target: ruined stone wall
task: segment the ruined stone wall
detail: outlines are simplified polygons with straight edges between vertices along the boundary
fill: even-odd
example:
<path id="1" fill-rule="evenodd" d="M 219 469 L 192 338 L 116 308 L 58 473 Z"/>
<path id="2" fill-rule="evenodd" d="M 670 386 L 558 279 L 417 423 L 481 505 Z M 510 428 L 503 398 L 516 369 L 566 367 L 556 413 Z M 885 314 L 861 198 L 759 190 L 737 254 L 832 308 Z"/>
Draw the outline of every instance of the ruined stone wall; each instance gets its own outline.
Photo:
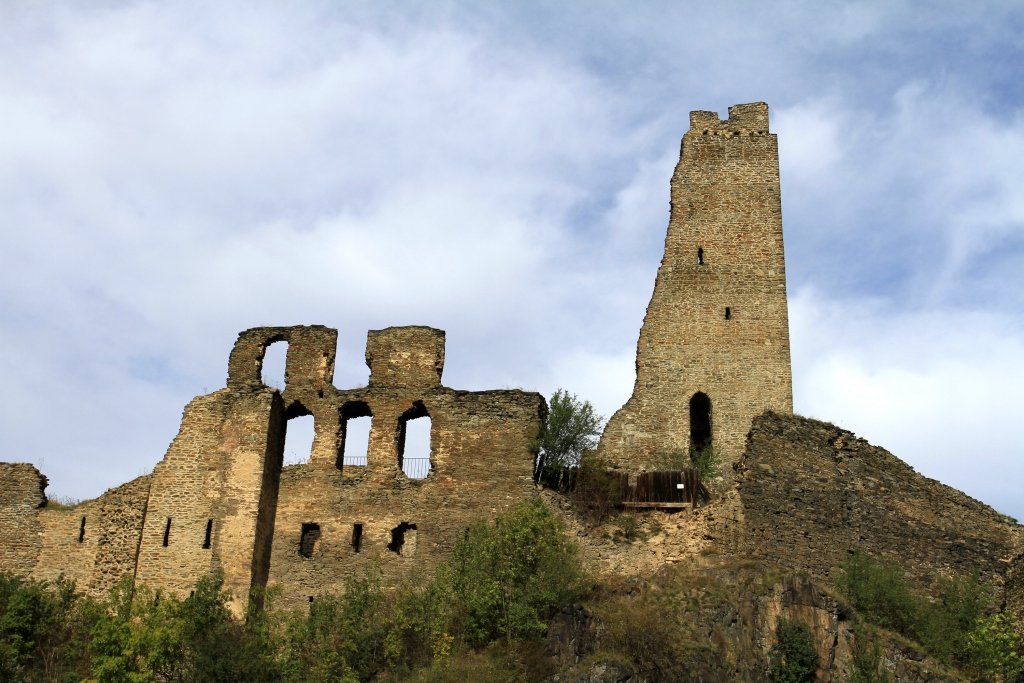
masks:
<path id="1" fill-rule="evenodd" d="M 259 553 L 266 553 L 265 532 L 257 534 L 261 506 L 264 501 L 264 474 L 267 467 L 279 471 L 281 461 L 283 408 L 278 392 L 265 388 L 224 389 L 195 399 L 186 407 L 180 429 L 163 460 L 154 468 L 139 553 L 136 580 L 152 587 L 186 594 L 198 579 L 218 567 L 225 571 L 225 586 L 235 595 L 239 612 L 250 591 L 254 567 L 266 562 Z"/>
<path id="2" fill-rule="evenodd" d="M 75 581 L 80 590 L 95 597 L 104 597 L 113 585 L 126 575 L 134 576 L 136 559 L 149 489 L 149 476 L 145 475 L 108 491 L 96 499 L 85 501 L 71 508 L 53 508 L 46 506 L 38 510 L 38 521 L 42 531 L 38 559 L 31 574 L 32 578 L 52 581 L 61 576 Z"/>
<path id="3" fill-rule="evenodd" d="M 423 574 L 433 570 L 464 528 L 476 520 L 493 516 L 535 491 L 532 482 L 534 447 L 546 405 L 540 395 L 518 391 L 462 392 L 443 387 L 444 332 L 426 327 L 401 327 L 369 332 L 365 356 L 372 373 L 367 387 L 340 391 L 332 385 L 337 331 L 320 326 L 254 328 L 241 333 L 230 356 L 227 388 L 193 400 L 185 410 L 180 432 L 153 474 L 138 560 L 137 581 L 183 594 L 203 575 L 218 567 L 224 570 L 226 587 L 235 595 L 235 612 L 241 612 L 251 588 L 271 583 L 281 586 L 283 605 L 306 605 L 311 597 L 342 590 L 347 579 L 376 566 L 386 583 L 397 584 L 409 570 Z M 432 419 L 430 468 L 421 480 L 402 472 L 406 422 L 423 417 Z M 281 469 L 288 420 L 313 415 L 314 440 L 308 462 Z M 343 457 L 348 420 L 371 415 L 373 423 L 365 466 L 344 466 Z M 267 347 L 276 342 L 288 343 L 284 391 L 265 386 L 260 375 Z M 303 545 L 303 528 L 309 531 L 316 530 Z M 358 524 L 358 547 L 352 542 Z"/>
<path id="4" fill-rule="evenodd" d="M 398 327 L 368 332 L 365 356 L 371 373 L 367 388 L 319 391 L 318 384 L 288 377 L 284 397 L 287 417 L 313 414 L 315 438 L 309 463 L 287 467 L 282 474 L 276 515 L 269 582 L 281 587 L 284 605 L 300 606 L 319 595 L 340 591 L 349 578 L 378 570 L 385 584 L 396 585 L 409 572 L 425 575 L 432 571 L 468 525 L 482 518 L 490 518 L 534 492 L 532 477 L 534 446 L 546 406 L 539 394 L 516 391 L 460 392 L 441 386 L 444 358 L 444 332 L 426 327 Z M 421 480 L 404 474 L 402 464 L 407 420 L 430 417 L 431 425 L 429 472 Z M 348 420 L 364 416 L 373 419 L 365 465 L 342 464 Z M 316 525 L 317 535 L 304 555 L 301 551 L 303 530 Z M 401 545 L 395 544 L 395 531 L 400 529 Z"/>
<path id="5" fill-rule="evenodd" d="M 1024 549 L 1024 527 L 955 489 L 922 476 L 893 455 L 834 425 L 800 417 L 767 413 L 754 420 L 745 454 L 736 467 L 744 520 L 738 550 L 743 555 L 805 571 L 819 577 L 836 580 L 839 566 L 856 550 L 904 568 L 925 589 L 935 588 L 942 577 L 969 575 L 976 571 L 1001 588 L 1013 561 Z"/>
<path id="6" fill-rule="evenodd" d="M 0 570 L 27 576 L 35 566 L 41 547 L 41 526 L 38 520 L 38 510 L 46 501 L 44 493 L 46 479 L 33 465 L 25 463 L 0 463 L 0 550 Z"/>
<path id="7" fill-rule="evenodd" d="M 792 412 L 791 372 L 776 135 L 769 133 L 767 104 L 759 103 L 730 107 L 728 120 L 720 121 L 714 112 L 691 112 L 689 130 L 683 138 L 681 156 L 671 182 L 671 208 L 664 255 L 640 335 L 637 350 L 637 378 L 631 398 L 608 422 L 599 450 L 615 466 L 632 471 L 655 468 L 665 451 L 690 451 L 690 401 L 700 391 L 709 398 L 713 448 L 727 466 L 740 457 L 751 420 L 765 409 Z"/>

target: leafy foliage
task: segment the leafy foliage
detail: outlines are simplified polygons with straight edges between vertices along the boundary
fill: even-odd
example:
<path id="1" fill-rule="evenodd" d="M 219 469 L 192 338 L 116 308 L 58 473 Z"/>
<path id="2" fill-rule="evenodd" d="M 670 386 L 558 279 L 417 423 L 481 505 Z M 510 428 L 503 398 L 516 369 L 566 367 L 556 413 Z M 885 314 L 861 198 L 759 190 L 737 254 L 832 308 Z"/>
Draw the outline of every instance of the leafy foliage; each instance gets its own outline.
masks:
<path id="1" fill-rule="evenodd" d="M 480 646 L 499 639 L 528 638 L 542 635 L 546 628 L 545 619 L 561 606 L 571 603 L 580 593 L 582 586 L 582 572 L 571 543 L 564 534 L 561 522 L 539 499 L 522 503 L 508 514 L 495 520 L 493 524 L 479 523 L 469 528 L 454 549 L 450 559 L 439 574 L 436 586 L 449 610 L 447 618 L 452 634 L 473 646 Z"/>
<path id="2" fill-rule="evenodd" d="M 539 442 L 543 467 L 556 470 L 579 466 L 583 455 L 596 447 L 603 420 L 602 416 L 595 414 L 593 407 L 589 401 L 581 401 L 576 396 L 563 389 L 557 389 L 551 397 L 547 418 L 542 429 Z"/>
<path id="3" fill-rule="evenodd" d="M 777 642 L 769 654 L 771 680 L 780 683 L 807 683 L 815 680 L 819 661 L 819 656 L 814 644 L 812 633 L 802 621 L 785 619 L 780 617 L 777 624 L 776 635 Z"/>
<path id="4" fill-rule="evenodd" d="M 862 554 L 855 554 L 843 565 L 844 575 L 839 585 L 863 618 L 878 626 L 891 629 L 920 643 L 933 656 L 943 662 L 974 673 L 982 680 L 994 680 L 1000 676 L 1007 680 L 1020 673 L 1020 667 L 1024 666 L 1024 642 L 1008 616 L 992 613 L 993 600 L 991 587 L 977 576 L 947 580 L 942 584 L 939 600 L 930 600 L 913 592 L 902 571 L 897 566 L 876 562 Z"/>

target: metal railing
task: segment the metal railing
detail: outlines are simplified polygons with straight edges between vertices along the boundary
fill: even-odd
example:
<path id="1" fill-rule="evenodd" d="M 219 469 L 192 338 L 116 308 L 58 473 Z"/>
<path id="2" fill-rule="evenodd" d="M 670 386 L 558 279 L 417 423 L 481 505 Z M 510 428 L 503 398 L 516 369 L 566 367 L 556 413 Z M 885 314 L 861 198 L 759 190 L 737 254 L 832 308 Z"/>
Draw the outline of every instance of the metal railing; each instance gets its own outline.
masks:
<path id="1" fill-rule="evenodd" d="M 402 471 L 408 477 L 414 479 L 423 479 L 427 477 L 431 468 L 430 457 L 420 458 L 408 458 L 402 457 Z"/>

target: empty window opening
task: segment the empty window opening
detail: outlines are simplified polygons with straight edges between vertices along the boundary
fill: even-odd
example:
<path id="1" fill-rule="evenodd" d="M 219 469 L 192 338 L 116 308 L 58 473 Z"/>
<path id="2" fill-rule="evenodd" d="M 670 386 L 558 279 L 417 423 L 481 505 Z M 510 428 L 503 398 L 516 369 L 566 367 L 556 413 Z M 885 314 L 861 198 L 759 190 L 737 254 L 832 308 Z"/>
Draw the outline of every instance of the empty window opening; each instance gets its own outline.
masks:
<path id="1" fill-rule="evenodd" d="M 80 526 L 78 537 L 78 542 L 81 543 L 84 541 L 86 522 L 86 516 L 81 517 Z"/>
<path id="2" fill-rule="evenodd" d="M 341 427 L 339 443 L 339 467 L 349 466 L 362 467 L 367 466 L 368 460 L 369 440 L 372 427 L 372 413 L 368 405 L 361 401 L 352 401 L 344 404 L 341 409 Z"/>
<path id="3" fill-rule="evenodd" d="M 731 320 L 732 314 L 731 307 L 725 307 L 725 320 Z"/>
<path id="4" fill-rule="evenodd" d="M 313 416 L 300 402 L 294 402 L 286 411 L 286 427 L 283 465 L 307 464 L 311 456 L 315 433 L 315 421 Z"/>
<path id="5" fill-rule="evenodd" d="M 304 557 L 311 558 L 319 546 L 321 534 L 320 525 L 315 523 L 303 523 L 301 529 L 301 533 L 299 547 L 299 554 Z"/>
<path id="6" fill-rule="evenodd" d="M 354 552 L 358 553 L 361 549 L 361 544 L 363 532 L 363 523 L 355 523 L 353 526 L 351 542 Z"/>
<path id="7" fill-rule="evenodd" d="M 168 517 L 166 521 L 165 528 L 163 536 L 162 545 L 164 547 L 168 547 L 171 527 L 171 518 Z"/>
<path id="8" fill-rule="evenodd" d="M 415 479 L 422 479 L 428 476 L 431 466 L 431 420 L 427 411 L 422 402 L 416 401 L 413 406 L 402 415 L 399 422 L 398 445 L 399 468 L 409 477 Z"/>
<path id="9" fill-rule="evenodd" d="M 260 360 L 260 372 L 261 380 L 266 386 L 282 390 L 286 387 L 286 364 L 288 348 L 288 342 L 283 340 L 273 340 L 264 350 L 263 356 Z"/>
<path id="10" fill-rule="evenodd" d="M 202 546 L 203 549 L 211 549 L 211 542 L 213 523 L 213 519 L 208 519 L 205 532 L 204 540 Z"/>
<path id="11" fill-rule="evenodd" d="M 702 247 L 698 247 L 696 261 L 696 265 L 704 265 L 704 253 Z"/>
<path id="12" fill-rule="evenodd" d="M 400 555 L 407 556 L 415 555 L 416 541 L 416 525 L 408 522 L 403 522 L 391 530 L 391 542 L 387 545 L 388 550 Z"/>
<path id="13" fill-rule="evenodd" d="M 314 596 L 310 595 L 309 597 L 308 595 L 308 603 L 311 604 L 314 602 Z"/>
<path id="14" fill-rule="evenodd" d="M 711 400 L 704 392 L 696 392 L 689 402 L 690 424 L 690 439 L 691 457 L 695 458 L 700 454 L 705 453 L 712 445 Z"/>

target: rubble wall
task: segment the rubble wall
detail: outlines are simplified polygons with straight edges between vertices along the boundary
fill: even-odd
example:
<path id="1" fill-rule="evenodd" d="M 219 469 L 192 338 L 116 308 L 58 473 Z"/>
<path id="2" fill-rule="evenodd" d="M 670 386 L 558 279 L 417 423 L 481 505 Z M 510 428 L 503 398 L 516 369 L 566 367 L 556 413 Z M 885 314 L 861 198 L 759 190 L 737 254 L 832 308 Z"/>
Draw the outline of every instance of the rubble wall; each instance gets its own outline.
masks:
<path id="1" fill-rule="evenodd" d="M 950 487 L 923 476 L 890 453 L 830 424 L 796 416 L 767 413 L 754 420 L 745 454 L 736 467 L 743 512 L 743 529 L 739 546 L 742 555 L 782 565 L 835 581 L 842 563 L 856 550 L 904 568 L 918 585 L 928 590 L 938 587 L 940 579 L 978 573 L 1001 590 L 1024 545 L 1024 527 L 986 505 Z"/>

